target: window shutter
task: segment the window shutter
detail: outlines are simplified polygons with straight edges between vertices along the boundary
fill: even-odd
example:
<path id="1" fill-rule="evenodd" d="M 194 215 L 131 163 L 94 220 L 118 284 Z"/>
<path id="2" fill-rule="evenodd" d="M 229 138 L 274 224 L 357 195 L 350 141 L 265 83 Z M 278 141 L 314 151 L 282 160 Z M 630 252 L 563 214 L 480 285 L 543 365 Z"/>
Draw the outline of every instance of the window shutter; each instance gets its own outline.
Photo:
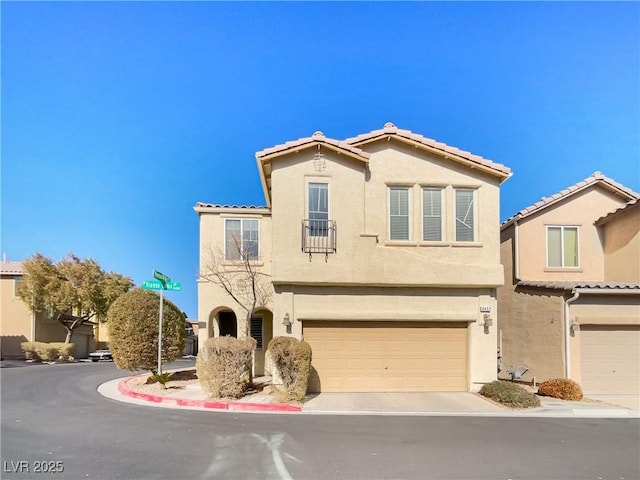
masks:
<path id="1" fill-rule="evenodd" d="M 474 207 L 473 203 L 474 191 L 469 189 L 458 189 L 455 191 L 456 207 L 456 241 L 474 241 Z"/>
<path id="2" fill-rule="evenodd" d="M 423 191 L 423 240 L 428 241 L 442 241 L 442 212 L 441 197 L 442 199 L 441 189 L 431 188 L 425 188 Z"/>
<path id="3" fill-rule="evenodd" d="M 408 196 L 408 188 L 390 188 L 389 195 L 390 207 L 390 240 L 409 240 L 409 219 Z"/>
<path id="4" fill-rule="evenodd" d="M 250 333 L 251 337 L 255 339 L 257 343 L 256 349 L 261 350 L 263 347 L 263 319 L 260 317 L 251 317 Z"/>

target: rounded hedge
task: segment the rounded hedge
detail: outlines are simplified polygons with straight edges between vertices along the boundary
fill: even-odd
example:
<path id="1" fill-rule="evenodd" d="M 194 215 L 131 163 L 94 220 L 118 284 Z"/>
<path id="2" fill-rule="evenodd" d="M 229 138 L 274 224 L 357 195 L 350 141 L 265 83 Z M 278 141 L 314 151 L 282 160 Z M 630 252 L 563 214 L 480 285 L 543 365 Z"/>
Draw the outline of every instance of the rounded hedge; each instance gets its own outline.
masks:
<path id="1" fill-rule="evenodd" d="M 118 368 L 131 371 L 142 369 L 154 371 L 157 369 L 159 308 L 161 298 L 154 292 L 137 288 L 120 296 L 110 307 L 107 314 L 107 319 L 109 334 L 109 347 L 115 363 Z M 185 318 L 183 313 L 171 302 L 165 298 L 163 302 L 163 315 L 162 364 L 167 363 L 181 357 L 183 352 L 185 332 Z"/>
<path id="2" fill-rule="evenodd" d="M 538 393 L 542 395 L 565 400 L 579 401 L 583 399 L 583 393 L 579 384 L 571 379 L 557 378 L 553 379 L 547 380 L 539 384 L 538 389 Z"/>
<path id="3" fill-rule="evenodd" d="M 540 406 L 540 401 L 536 395 L 526 390 L 522 387 L 516 384 L 509 382 L 497 380 L 487 384 L 483 385 L 479 392 L 480 394 L 497 402 L 503 405 L 514 408 L 528 408 Z"/>

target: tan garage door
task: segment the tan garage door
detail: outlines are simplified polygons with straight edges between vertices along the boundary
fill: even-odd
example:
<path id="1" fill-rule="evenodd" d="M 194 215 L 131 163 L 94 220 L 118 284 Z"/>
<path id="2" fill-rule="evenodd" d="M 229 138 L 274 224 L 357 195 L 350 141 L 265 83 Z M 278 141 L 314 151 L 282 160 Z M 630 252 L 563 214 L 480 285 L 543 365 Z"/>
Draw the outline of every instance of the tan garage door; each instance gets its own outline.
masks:
<path id="1" fill-rule="evenodd" d="M 581 346 L 581 368 L 582 386 L 585 393 L 600 394 L 608 393 L 631 394 L 640 392 L 640 326 L 609 326 L 583 325 L 580 330 Z"/>
<path id="2" fill-rule="evenodd" d="M 310 391 L 335 392 L 390 392 L 433 391 L 467 391 L 467 323 L 372 322 L 306 321 L 304 325 L 304 339 L 312 346 L 312 364 L 319 376 L 310 384 Z"/>

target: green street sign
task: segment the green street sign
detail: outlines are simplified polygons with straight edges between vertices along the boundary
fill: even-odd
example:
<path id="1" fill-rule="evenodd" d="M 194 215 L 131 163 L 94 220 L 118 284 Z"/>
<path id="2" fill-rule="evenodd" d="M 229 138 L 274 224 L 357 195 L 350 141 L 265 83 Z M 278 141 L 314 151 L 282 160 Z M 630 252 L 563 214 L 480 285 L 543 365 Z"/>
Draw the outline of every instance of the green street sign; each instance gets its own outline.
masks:
<path id="1" fill-rule="evenodd" d="M 161 282 L 166 283 L 171 281 L 171 279 L 166 275 L 162 274 L 162 273 L 155 270 L 153 270 L 153 277 Z"/>
<path id="2" fill-rule="evenodd" d="M 148 290 L 163 290 L 164 286 L 162 282 L 154 280 L 147 280 L 149 281 L 144 281 L 142 284 L 142 288 Z"/>
<path id="3" fill-rule="evenodd" d="M 181 289 L 181 283 L 177 282 L 167 282 L 166 285 L 165 290 L 174 291 L 180 291 Z"/>

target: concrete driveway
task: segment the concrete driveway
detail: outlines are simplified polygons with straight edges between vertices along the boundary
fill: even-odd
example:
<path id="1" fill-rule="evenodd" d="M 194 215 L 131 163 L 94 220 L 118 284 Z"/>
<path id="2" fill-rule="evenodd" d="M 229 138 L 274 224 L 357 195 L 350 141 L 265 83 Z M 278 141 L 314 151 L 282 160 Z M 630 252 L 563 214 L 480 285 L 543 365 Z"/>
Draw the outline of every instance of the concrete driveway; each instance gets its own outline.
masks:
<path id="1" fill-rule="evenodd" d="M 637 394 L 585 394 L 585 398 L 592 400 L 622 407 L 637 411 L 640 411 L 640 392 Z"/>

